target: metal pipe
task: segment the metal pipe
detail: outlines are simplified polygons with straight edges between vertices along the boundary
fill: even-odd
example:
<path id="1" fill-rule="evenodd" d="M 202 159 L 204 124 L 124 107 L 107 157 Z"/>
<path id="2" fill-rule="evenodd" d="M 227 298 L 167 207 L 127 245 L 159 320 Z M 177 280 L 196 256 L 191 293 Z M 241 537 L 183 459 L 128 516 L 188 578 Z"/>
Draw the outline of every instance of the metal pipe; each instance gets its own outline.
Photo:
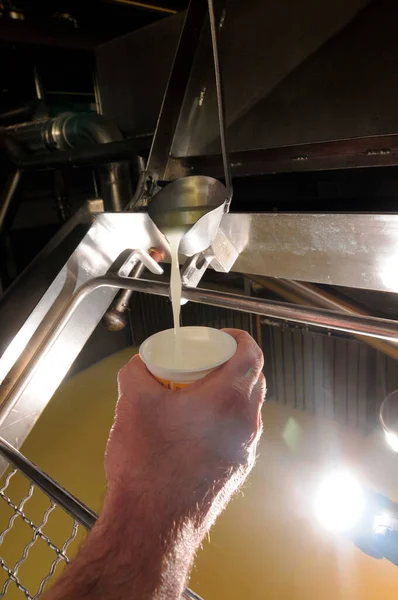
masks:
<path id="1" fill-rule="evenodd" d="M 65 167 L 103 164 L 112 161 L 117 161 L 125 159 L 130 159 L 135 153 L 136 147 L 135 140 L 127 139 L 120 142 L 111 142 L 95 146 L 90 146 L 79 149 L 73 149 L 52 154 L 46 154 L 30 155 L 16 151 L 15 144 L 11 149 L 6 142 L 5 147 L 9 152 L 11 159 L 16 166 L 25 169 L 53 169 Z"/>
<path id="2" fill-rule="evenodd" d="M 1 113 L 0 114 L 0 125 L 3 126 L 14 124 L 20 122 L 25 122 L 29 119 L 36 117 L 37 118 L 38 113 L 41 114 L 45 111 L 45 104 L 41 101 L 34 100 L 26 104 L 11 108 Z"/>
<path id="3" fill-rule="evenodd" d="M 350 314 L 363 315 L 369 317 L 369 313 L 363 308 L 357 306 L 348 300 L 341 299 L 312 284 L 280 279 L 251 275 L 247 277 L 253 281 L 277 294 L 286 300 L 293 303 L 314 305 L 323 308 L 332 310 L 336 310 Z M 398 361 L 398 346 L 369 336 L 360 336 L 359 339 L 371 346 Z"/>
<path id="4" fill-rule="evenodd" d="M 61 507 L 75 520 L 89 530 L 93 527 L 98 517 L 95 513 L 66 490 L 18 451 L 5 440 L 0 437 L 0 454 L 14 467 L 22 472 L 30 481 L 36 485 L 47 494 L 49 498 Z"/>
<path id="5" fill-rule="evenodd" d="M 51 161 L 51 157 L 47 157 L 47 152 L 58 151 L 68 151 L 72 149 L 83 149 L 87 146 L 123 142 L 123 137 L 117 126 L 111 121 L 102 116 L 95 113 L 64 113 L 54 118 L 41 120 L 0 129 L 0 133 L 5 137 L 17 142 L 21 145 L 24 152 L 29 153 L 41 152 L 46 154 L 39 158 L 39 163 L 46 167 Z M 132 195 L 131 175 L 130 171 L 131 167 L 129 161 L 106 164 L 100 169 L 99 176 L 102 196 L 106 210 L 119 212 L 131 201 Z M 10 154 L 18 160 L 18 153 L 14 149 Z"/>
<path id="6" fill-rule="evenodd" d="M 99 183 L 100 193 L 104 203 L 104 207 L 105 211 L 119 212 L 123 211 L 126 206 L 131 200 L 133 196 L 131 177 L 131 164 L 127 161 L 121 161 L 108 163 L 101 166 L 97 169 Z"/>
<path id="7" fill-rule="evenodd" d="M 338 298 L 314 285 L 300 282 L 282 279 L 275 280 L 281 292 L 284 288 L 287 292 L 289 290 L 297 297 L 302 299 L 298 302 L 307 302 L 311 305 L 314 304 L 319 307 L 355 314 L 362 314 L 366 316 L 370 316 L 366 311 L 358 307 L 355 307 L 347 301 Z"/>
<path id="8" fill-rule="evenodd" d="M 121 331 L 127 324 L 127 316 L 126 314 L 133 291 L 124 289 L 125 290 L 120 291 L 102 318 L 102 322 L 108 330 L 114 332 Z M 128 277 L 135 278 L 140 278 L 145 269 L 145 265 L 141 262 L 135 266 L 135 267 Z"/>
<path id="9" fill-rule="evenodd" d="M 20 181 L 22 173 L 22 169 L 17 169 L 14 173 L 10 174 L 7 180 L 6 185 L 1 195 L 0 200 L 0 235 L 4 225 L 5 219 L 8 211 Z"/>
<path id="10" fill-rule="evenodd" d="M 356 315 L 341 314 L 323 309 L 318 309 L 255 298 L 211 290 L 190 288 L 183 287 L 182 298 L 191 301 L 229 309 L 271 317 L 355 334 L 366 335 L 390 341 L 398 341 L 398 322 L 379 318 Z M 139 279 L 133 279 L 111 275 L 106 275 L 99 277 L 93 278 L 78 289 L 55 322 L 53 328 L 35 354 L 20 377 L 9 391 L 2 404 L 2 410 L 3 416 L 0 417 L 0 425 L 25 389 L 41 361 L 49 352 L 82 301 L 93 291 L 101 287 L 111 287 L 164 296 L 169 296 L 169 284 L 165 283 Z"/>

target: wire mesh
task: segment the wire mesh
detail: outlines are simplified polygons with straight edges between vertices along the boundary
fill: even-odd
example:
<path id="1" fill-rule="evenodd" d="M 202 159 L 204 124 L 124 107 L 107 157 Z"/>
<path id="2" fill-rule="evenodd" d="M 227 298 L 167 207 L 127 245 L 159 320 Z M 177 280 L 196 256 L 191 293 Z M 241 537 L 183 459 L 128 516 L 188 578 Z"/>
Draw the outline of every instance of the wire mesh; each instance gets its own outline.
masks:
<path id="1" fill-rule="evenodd" d="M 14 588 L 19 592 L 18 597 L 24 597 L 30 600 L 37 600 L 43 593 L 47 585 L 61 565 L 70 563 L 67 552 L 78 533 L 79 524 L 65 513 L 36 486 L 28 481 L 21 482 L 16 479 L 25 477 L 14 468 L 6 477 L 0 491 L 0 497 L 6 510 L 1 511 L 2 522 L 0 522 L 0 566 L 4 575 L 1 583 L 0 598 L 11 597 Z M 69 522 L 63 529 L 62 533 L 69 530 L 59 544 L 49 537 L 53 535 L 49 521 L 56 511 L 61 511 L 67 518 Z M 33 559 L 35 551 L 41 551 L 38 546 L 44 543 L 49 551 L 45 555 L 45 560 L 41 560 L 39 565 L 34 560 L 35 566 L 32 573 L 32 562 L 29 566 L 29 559 Z"/>

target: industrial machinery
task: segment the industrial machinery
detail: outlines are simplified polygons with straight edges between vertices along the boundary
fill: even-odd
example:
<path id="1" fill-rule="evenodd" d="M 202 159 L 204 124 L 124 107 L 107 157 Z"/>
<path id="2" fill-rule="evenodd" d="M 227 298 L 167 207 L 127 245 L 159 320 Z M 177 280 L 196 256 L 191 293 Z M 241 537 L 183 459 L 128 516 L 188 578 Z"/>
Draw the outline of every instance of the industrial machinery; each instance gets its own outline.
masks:
<path id="1" fill-rule="evenodd" d="M 0 464 L 3 472 L 9 463 L 19 469 L 83 526 L 90 528 L 97 517 L 17 452 L 92 334 L 105 326 L 112 332 L 122 331 L 129 322 L 136 335 L 134 310 L 129 311 L 134 294 L 139 292 L 142 311 L 149 310 L 154 296 L 169 296 L 169 287 L 165 275 L 169 252 L 167 233 L 174 226 L 186 232 L 179 252 L 184 286 L 182 296 L 189 310 L 197 303 L 246 314 L 248 326 L 269 354 L 271 396 L 297 408 L 342 418 L 360 428 L 375 426 L 378 399 L 393 389 L 381 389 L 369 380 L 373 405 L 359 406 L 360 377 L 382 360 L 393 387 L 398 387 L 397 349 L 398 335 L 398 215 L 392 211 L 308 210 L 245 210 L 244 191 L 235 207 L 232 199 L 232 177 L 237 176 L 241 189 L 257 176 L 278 173 L 298 173 L 396 165 L 396 132 L 379 123 L 379 130 L 359 129 L 361 118 L 352 116 L 345 135 L 332 136 L 327 119 L 318 122 L 317 139 L 309 139 L 300 128 L 300 120 L 283 128 L 280 113 L 276 110 L 277 127 L 272 125 L 267 113 L 278 104 L 278 70 L 268 76 L 276 87 L 276 101 L 266 103 L 264 93 L 271 83 L 261 76 L 265 68 L 263 40 L 245 46 L 248 34 L 241 30 L 241 21 L 252 11 L 250 25 L 260 28 L 268 3 L 210 0 L 210 24 L 207 0 L 192 0 L 187 10 L 97 48 L 97 113 L 83 115 L 69 112 L 6 125 L 0 129 L 3 149 L 13 167 L 0 204 L 0 228 L 22 177 L 38 169 L 55 170 L 88 165 L 95 172 L 98 197 L 86 199 L 4 296 L 0 304 L 1 355 L 0 360 Z M 356 399 L 342 407 L 335 389 L 337 353 L 343 345 L 346 358 L 355 364 Z M 315 364 L 315 345 L 321 349 L 323 369 L 328 351 L 333 355 L 333 398 L 328 405 L 324 373 L 320 400 L 315 366 L 306 382 L 306 360 Z M 285 57 L 285 86 L 298 85 L 297 111 L 306 113 L 307 90 L 303 86 L 312 73 L 304 63 L 302 82 L 289 83 L 287 73 L 293 67 L 291 55 Z M 0 563 L 28 598 L 39 596 L 45 586 L 32 596 L 18 580 L 18 571 Z M 374 317 L 366 301 L 375 293 L 384 307 Z M 349 22 L 355 12 L 369 3 L 364 0 L 335 18 Z M 322 42 L 314 35 L 305 51 L 307 57 Z M 245 72 L 245 85 L 237 86 L 236 64 Z M 221 74 L 225 80 L 228 122 L 225 115 Z M 220 74 L 217 41 L 219 35 L 223 67 Z M 56 550 L 56 560 L 64 560 L 66 547 Z M 287 378 L 294 378 L 294 393 L 286 389 Z M 229 158 L 226 140 L 226 125 L 229 129 Z M 302 399 L 311 395 L 311 406 Z M 185 598 L 196 597 L 187 589 Z"/>

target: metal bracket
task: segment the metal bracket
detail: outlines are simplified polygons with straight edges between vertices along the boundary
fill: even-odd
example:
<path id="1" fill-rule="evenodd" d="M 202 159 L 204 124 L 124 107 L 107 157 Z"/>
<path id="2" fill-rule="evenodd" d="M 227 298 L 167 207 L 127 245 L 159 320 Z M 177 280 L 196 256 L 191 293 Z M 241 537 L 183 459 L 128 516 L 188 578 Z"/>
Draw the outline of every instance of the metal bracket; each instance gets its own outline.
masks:
<path id="1" fill-rule="evenodd" d="M 181 276 L 183 285 L 189 287 L 197 287 L 206 270 L 210 266 L 216 271 L 226 273 L 230 271 L 238 257 L 239 253 L 228 237 L 220 227 L 214 241 L 210 247 L 204 251 L 199 253 L 188 259 L 184 265 Z"/>
<path id="2" fill-rule="evenodd" d="M 131 296 L 133 292 L 130 290 L 121 290 L 116 296 L 112 303 L 102 318 L 102 322 L 109 331 L 117 332 L 122 330 L 127 324 L 128 320 L 127 313 Z M 153 256 L 157 256 L 160 261 L 163 255 L 153 250 L 150 255 L 145 251 L 136 249 L 130 257 L 129 263 L 131 270 L 129 274 L 129 278 L 136 279 L 141 277 L 146 267 L 148 270 L 155 274 L 161 275 L 163 270 Z"/>
<path id="3" fill-rule="evenodd" d="M 129 259 L 129 264 L 130 268 L 135 267 L 138 263 L 142 263 L 146 268 L 154 274 L 160 275 L 163 274 L 163 269 L 158 263 L 149 253 L 144 250 L 134 250 L 131 255 Z"/>

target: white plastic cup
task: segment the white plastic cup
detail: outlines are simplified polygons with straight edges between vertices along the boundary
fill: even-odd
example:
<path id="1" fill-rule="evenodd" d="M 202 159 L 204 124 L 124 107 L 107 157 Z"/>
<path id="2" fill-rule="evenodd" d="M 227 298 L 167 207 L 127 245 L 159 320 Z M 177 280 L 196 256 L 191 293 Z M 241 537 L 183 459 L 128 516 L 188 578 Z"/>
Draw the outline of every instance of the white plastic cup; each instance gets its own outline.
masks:
<path id="1" fill-rule="evenodd" d="M 236 340 L 226 332 L 212 328 L 206 327 L 192 326 L 180 328 L 179 336 L 182 350 L 181 354 L 184 364 L 180 367 L 175 367 L 175 334 L 174 329 L 164 330 L 153 335 L 143 342 L 138 353 L 151 374 L 165 387 L 171 390 L 181 389 L 204 377 L 215 369 L 228 361 L 235 354 L 237 347 Z"/>

